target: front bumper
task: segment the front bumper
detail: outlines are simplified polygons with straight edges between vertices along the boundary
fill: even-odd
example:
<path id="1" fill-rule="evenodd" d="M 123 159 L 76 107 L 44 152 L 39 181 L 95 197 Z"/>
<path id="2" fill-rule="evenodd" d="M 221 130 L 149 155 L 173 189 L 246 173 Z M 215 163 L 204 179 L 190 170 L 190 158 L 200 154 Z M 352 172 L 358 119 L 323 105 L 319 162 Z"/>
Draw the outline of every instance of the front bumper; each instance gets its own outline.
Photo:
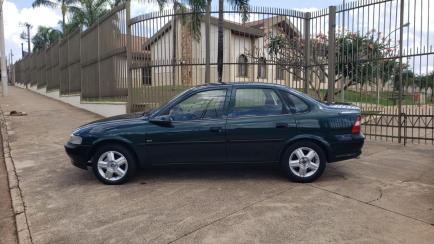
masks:
<path id="1" fill-rule="evenodd" d="M 90 161 L 91 157 L 90 153 L 91 147 L 89 146 L 83 145 L 79 145 L 68 143 L 67 142 L 64 146 L 67 154 L 70 158 L 71 159 L 71 163 L 75 166 L 82 169 L 87 169 L 88 165 L 89 166 L 88 162 Z"/>

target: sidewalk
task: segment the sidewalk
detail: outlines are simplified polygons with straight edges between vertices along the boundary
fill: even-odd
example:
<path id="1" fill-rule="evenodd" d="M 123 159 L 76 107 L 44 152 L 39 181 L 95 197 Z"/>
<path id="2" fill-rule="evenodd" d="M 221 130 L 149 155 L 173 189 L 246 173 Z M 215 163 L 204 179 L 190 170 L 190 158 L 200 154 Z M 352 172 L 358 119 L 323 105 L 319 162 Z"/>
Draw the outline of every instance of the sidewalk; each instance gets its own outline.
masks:
<path id="1" fill-rule="evenodd" d="M 12 244 L 17 243 L 16 230 L 15 218 L 11 203 L 11 199 L 8 182 L 7 173 L 5 165 L 5 161 L 3 155 L 2 139 L 0 134 L 0 244 Z"/>
<path id="2" fill-rule="evenodd" d="M 98 182 L 90 171 L 81 170 L 72 166 L 64 152 L 63 145 L 73 129 L 82 124 L 99 118 L 98 116 L 23 89 L 11 87 L 9 97 L 0 99 L 0 107 L 6 115 L 11 110 L 29 113 L 22 117 L 5 117 L 9 122 L 9 142 L 21 188 L 32 241 L 36 243 L 236 243 L 244 242 L 267 243 L 343 243 L 431 243 L 434 238 L 434 147 L 422 145 L 402 146 L 368 141 L 361 159 L 329 164 L 322 178 L 313 184 L 294 184 L 283 178 L 276 169 L 269 167 L 188 167 L 155 169 L 141 173 L 130 183 L 119 186 L 107 186 Z"/>

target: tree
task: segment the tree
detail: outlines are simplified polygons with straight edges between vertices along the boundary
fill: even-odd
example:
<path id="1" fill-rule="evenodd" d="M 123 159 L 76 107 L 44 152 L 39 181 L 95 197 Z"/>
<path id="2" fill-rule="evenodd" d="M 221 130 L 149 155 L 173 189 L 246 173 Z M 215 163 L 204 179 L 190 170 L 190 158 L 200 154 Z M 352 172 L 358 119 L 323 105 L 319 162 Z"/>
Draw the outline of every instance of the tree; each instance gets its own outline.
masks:
<path id="1" fill-rule="evenodd" d="M 43 50 L 56 42 L 60 39 L 62 34 L 59 30 L 49 27 L 40 26 L 38 29 L 37 33 L 35 35 L 32 39 L 33 46 L 33 52 L 35 52 L 39 50 Z"/>
<path id="2" fill-rule="evenodd" d="M 78 0 L 78 4 L 70 7 L 70 12 L 72 16 L 71 21 L 72 29 L 73 29 L 79 26 L 89 27 L 98 20 L 98 19 L 109 11 L 110 2 L 106 0 Z"/>
<path id="3" fill-rule="evenodd" d="M 210 41 L 209 36 L 210 22 L 209 20 L 211 15 L 210 8 L 212 0 L 185 0 L 181 1 L 173 0 L 174 5 L 174 9 L 184 11 L 188 8 L 190 8 L 190 21 L 188 22 L 196 39 L 201 36 L 200 27 L 204 11 L 206 14 L 205 19 L 206 25 L 206 62 L 207 62 L 206 69 L 206 81 L 209 82 L 208 78 L 209 74 Z M 224 0 L 219 0 L 219 10 L 218 33 L 218 55 L 217 59 L 218 67 L 218 81 L 221 82 L 223 74 L 224 46 Z M 249 4 L 250 0 L 227 0 L 231 6 L 241 13 L 243 23 L 247 21 L 249 17 L 250 6 Z M 168 3 L 170 0 L 157 0 L 160 6 L 161 7 Z"/>
<path id="4" fill-rule="evenodd" d="M 399 72 L 403 70 L 406 71 L 408 66 L 400 68 L 397 60 L 396 51 L 397 47 L 392 45 L 391 40 L 384 37 L 382 37 L 382 33 L 373 30 L 363 35 L 359 33 L 349 32 L 338 32 L 336 36 L 336 42 L 332 45 L 336 45 L 336 61 L 334 82 L 345 81 L 344 86 L 336 91 L 335 95 L 357 84 L 361 86 L 368 84 L 379 86 L 391 81 L 395 83 L 395 79 L 399 79 Z M 270 57 L 269 62 L 273 63 L 300 79 L 302 79 L 301 74 L 294 71 L 304 68 L 304 40 L 298 35 L 292 36 L 284 34 L 271 34 L 266 36 L 267 43 L 266 48 Z M 310 40 L 312 49 L 309 59 L 311 64 L 310 70 L 317 78 L 328 80 L 328 73 L 325 66 L 328 62 L 328 37 L 324 34 L 320 34 Z M 317 96 L 321 99 L 320 87 L 316 87 L 310 78 L 308 79 L 310 88 L 314 90 Z M 254 59 L 258 59 L 257 55 L 250 55 Z M 327 100 L 327 93 L 322 99 Z"/>
<path id="5" fill-rule="evenodd" d="M 219 0 L 219 10 L 218 33 L 218 51 L 217 60 L 218 68 L 217 66 L 218 72 L 218 81 L 222 83 L 223 72 L 224 50 L 224 25 L 223 27 L 224 19 L 224 0 Z M 249 17 L 250 6 L 249 3 L 250 0 L 227 0 L 231 5 L 241 13 L 243 23 L 247 21 Z"/>
<path id="6" fill-rule="evenodd" d="M 35 0 L 32 5 L 33 9 L 34 8 L 41 6 L 45 6 L 53 8 L 60 8 L 62 16 L 62 32 L 66 31 L 65 30 L 66 19 L 66 15 L 74 4 L 77 3 L 77 0 Z"/>

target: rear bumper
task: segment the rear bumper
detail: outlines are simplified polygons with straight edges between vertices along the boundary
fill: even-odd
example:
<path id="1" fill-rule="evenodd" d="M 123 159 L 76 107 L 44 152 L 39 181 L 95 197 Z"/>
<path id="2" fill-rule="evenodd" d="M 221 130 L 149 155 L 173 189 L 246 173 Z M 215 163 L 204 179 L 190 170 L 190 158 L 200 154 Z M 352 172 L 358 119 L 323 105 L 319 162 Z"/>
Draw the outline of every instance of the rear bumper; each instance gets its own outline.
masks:
<path id="1" fill-rule="evenodd" d="M 361 155 L 363 146 L 364 144 L 365 136 L 361 133 L 357 135 L 348 134 L 350 135 L 340 135 L 336 136 L 336 143 L 334 143 L 331 147 L 332 150 L 331 155 L 334 155 L 333 156 L 329 158 L 329 162 L 335 162 L 350 159 L 355 158 Z"/>
<path id="2" fill-rule="evenodd" d="M 82 169 L 87 169 L 89 160 L 90 160 L 90 153 L 91 147 L 89 146 L 72 144 L 67 142 L 64 146 L 67 154 L 71 160 L 71 163 L 75 166 Z"/>

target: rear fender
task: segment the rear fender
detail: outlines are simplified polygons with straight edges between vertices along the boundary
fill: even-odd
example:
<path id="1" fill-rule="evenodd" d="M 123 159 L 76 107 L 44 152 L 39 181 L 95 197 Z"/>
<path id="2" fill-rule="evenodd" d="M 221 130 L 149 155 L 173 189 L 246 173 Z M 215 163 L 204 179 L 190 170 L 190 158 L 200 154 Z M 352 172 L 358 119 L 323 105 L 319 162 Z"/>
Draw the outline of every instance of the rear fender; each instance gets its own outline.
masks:
<path id="1" fill-rule="evenodd" d="M 280 155 L 280 159 L 281 159 L 287 148 L 294 143 L 300 141 L 311 141 L 317 143 L 324 151 L 326 155 L 327 161 L 329 162 L 333 161 L 333 159 L 331 147 L 329 143 L 323 138 L 318 136 L 307 134 L 302 134 L 294 137 L 286 141 L 285 145 L 282 149 Z"/>

